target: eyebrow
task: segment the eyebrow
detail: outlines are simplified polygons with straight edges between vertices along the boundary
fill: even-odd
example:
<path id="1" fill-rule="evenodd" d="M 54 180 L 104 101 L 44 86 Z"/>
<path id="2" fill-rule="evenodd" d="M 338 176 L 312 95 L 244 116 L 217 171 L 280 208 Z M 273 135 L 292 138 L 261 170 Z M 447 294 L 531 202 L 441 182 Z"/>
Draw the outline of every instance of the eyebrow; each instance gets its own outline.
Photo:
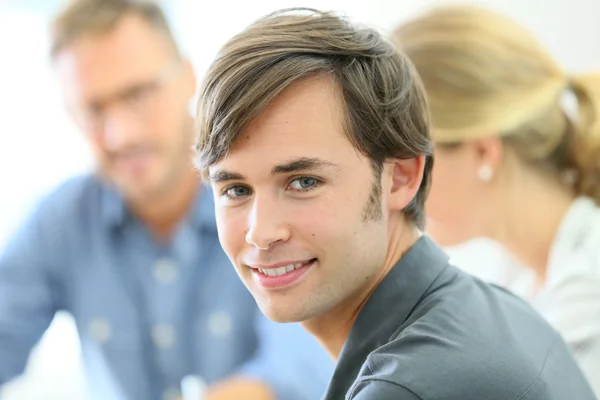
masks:
<path id="1" fill-rule="evenodd" d="M 310 170 L 319 170 L 324 168 L 331 167 L 338 169 L 339 167 L 338 165 L 328 161 L 318 158 L 301 157 L 286 163 L 275 166 L 271 171 L 272 174 L 283 174 L 296 172 Z"/>
<path id="2" fill-rule="evenodd" d="M 218 171 L 210 175 L 209 178 L 210 182 L 214 183 L 218 183 L 227 181 L 236 180 L 244 180 L 244 179 L 243 175 L 237 173 L 225 171 Z"/>
<path id="3" fill-rule="evenodd" d="M 156 82 L 147 81 L 145 82 L 140 82 L 134 83 L 119 89 L 114 92 L 99 98 L 92 99 L 88 101 L 88 107 L 98 109 L 100 109 L 106 106 L 106 104 L 110 103 L 116 100 L 122 100 L 132 96 L 138 92 L 148 89 L 151 89 L 156 86 Z"/>
<path id="4" fill-rule="evenodd" d="M 328 161 L 318 158 L 302 157 L 279 165 L 274 166 L 271 171 L 271 174 L 275 175 L 280 174 L 285 174 L 302 171 L 314 170 L 318 170 L 329 167 L 339 169 L 338 165 Z M 234 180 L 243 180 L 245 179 L 243 175 L 238 173 L 224 170 L 220 171 L 217 171 L 209 176 L 210 183 L 219 183 Z"/>
<path id="5" fill-rule="evenodd" d="M 177 58 L 173 60 L 156 75 L 137 82 L 134 82 L 100 99 L 93 99 L 88 102 L 89 106 L 97 108 L 103 107 L 105 103 L 111 102 L 115 99 L 120 100 L 128 97 L 142 90 L 151 89 L 164 84 L 174 77 L 181 67 L 182 65 L 181 59 Z"/>

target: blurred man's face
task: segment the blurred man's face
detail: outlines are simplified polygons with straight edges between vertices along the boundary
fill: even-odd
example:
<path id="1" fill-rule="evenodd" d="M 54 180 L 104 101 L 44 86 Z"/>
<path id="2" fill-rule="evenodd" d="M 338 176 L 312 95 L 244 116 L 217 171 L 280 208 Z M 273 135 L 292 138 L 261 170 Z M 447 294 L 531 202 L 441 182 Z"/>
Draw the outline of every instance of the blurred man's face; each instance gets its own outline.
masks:
<path id="1" fill-rule="evenodd" d="M 132 15 L 123 18 L 113 30 L 103 34 L 85 36 L 71 44 L 57 55 L 55 65 L 70 108 L 78 124 L 85 133 L 95 154 L 101 174 L 115 185 L 130 200 L 137 201 L 166 192 L 178 179 L 189 165 L 192 140 L 191 118 L 188 111 L 188 104 L 195 91 L 194 75 L 189 64 L 177 58 L 174 50 L 162 36 L 139 17 Z"/>
<path id="2" fill-rule="evenodd" d="M 209 168 L 215 199 L 217 222 L 221 243 L 245 284 L 252 293 L 261 309 L 270 318 L 277 321 L 304 321 L 321 316 L 353 298 L 367 287 L 382 268 L 388 245 L 387 199 L 381 196 L 380 177 L 376 182 L 369 159 L 356 150 L 345 134 L 340 101 L 330 80 L 324 77 L 297 82 L 285 90 L 242 134 L 226 157 Z"/>

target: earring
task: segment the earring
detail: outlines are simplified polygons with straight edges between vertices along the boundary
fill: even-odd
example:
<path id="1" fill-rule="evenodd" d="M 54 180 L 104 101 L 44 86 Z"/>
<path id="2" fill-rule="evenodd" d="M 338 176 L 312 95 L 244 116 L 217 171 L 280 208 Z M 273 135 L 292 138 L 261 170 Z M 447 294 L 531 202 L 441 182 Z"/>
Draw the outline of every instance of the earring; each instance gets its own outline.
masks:
<path id="1" fill-rule="evenodd" d="M 493 172 L 491 166 L 487 165 L 483 165 L 479 168 L 478 173 L 479 179 L 484 182 L 490 182 L 493 177 Z"/>

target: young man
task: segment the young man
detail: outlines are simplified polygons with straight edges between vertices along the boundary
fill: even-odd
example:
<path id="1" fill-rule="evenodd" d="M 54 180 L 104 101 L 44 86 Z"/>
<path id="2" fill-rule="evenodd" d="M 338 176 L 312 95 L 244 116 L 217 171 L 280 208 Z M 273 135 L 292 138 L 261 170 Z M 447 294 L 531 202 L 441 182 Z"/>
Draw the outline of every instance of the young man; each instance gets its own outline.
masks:
<path id="1" fill-rule="evenodd" d="M 421 86 L 408 60 L 373 30 L 357 27 L 332 14 L 308 10 L 276 13 L 260 20 L 227 43 L 209 71 L 199 98 L 198 115 L 197 163 L 213 186 L 220 243 L 264 314 L 278 322 L 301 321 L 338 363 L 324 399 L 405 400 L 591 399 L 595 398 L 560 337 L 523 302 L 504 291 L 490 287 L 450 266 L 444 253 L 422 233 L 424 221 L 423 206 L 429 188 L 432 161 L 426 104 Z"/>
<path id="2" fill-rule="evenodd" d="M 193 132 L 188 106 L 196 88 L 192 66 L 180 55 L 160 8 L 151 3 L 129 0 L 76 0 L 58 17 L 54 25 L 52 60 L 66 95 L 67 104 L 90 143 L 98 162 L 98 173 L 69 181 L 46 199 L 0 255 L 0 385 L 22 372 L 30 351 L 59 309 L 73 314 L 80 334 L 93 399 L 174 399 L 180 397 L 180 380 L 187 375 L 197 375 L 209 384 L 207 400 L 241 399 L 252 400 L 286 399 L 312 400 L 323 392 L 334 365 L 315 340 L 299 326 L 274 324 L 264 318 L 232 269 L 218 241 L 214 217 L 213 197 L 208 188 L 200 188 L 197 172 L 191 163 Z"/>

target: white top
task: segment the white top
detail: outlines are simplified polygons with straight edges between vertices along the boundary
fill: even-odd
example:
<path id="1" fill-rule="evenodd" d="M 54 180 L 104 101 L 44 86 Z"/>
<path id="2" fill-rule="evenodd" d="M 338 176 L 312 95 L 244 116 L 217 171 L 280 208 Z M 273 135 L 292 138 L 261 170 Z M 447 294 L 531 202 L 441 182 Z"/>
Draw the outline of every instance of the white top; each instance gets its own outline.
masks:
<path id="1" fill-rule="evenodd" d="M 561 223 L 550 252 L 546 284 L 536 292 L 534 273 L 530 270 L 516 265 L 506 254 L 496 258 L 504 264 L 500 269 L 497 263 L 493 264 L 494 272 L 482 271 L 472 267 L 463 268 L 487 281 L 503 286 L 531 302 L 533 306 L 564 338 L 569 345 L 596 394 L 600 399 L 600 210 L 590 198 L 580 197 L 574 201 Z M 457 258 L 467 258 L 469 251 L 465 252 Z M 499 256 L 497 249 L 491 250 Z M 472 260 L 465 265 L 473 265 Z M 458 262 L 458 266 L 464 263 Z"/>

